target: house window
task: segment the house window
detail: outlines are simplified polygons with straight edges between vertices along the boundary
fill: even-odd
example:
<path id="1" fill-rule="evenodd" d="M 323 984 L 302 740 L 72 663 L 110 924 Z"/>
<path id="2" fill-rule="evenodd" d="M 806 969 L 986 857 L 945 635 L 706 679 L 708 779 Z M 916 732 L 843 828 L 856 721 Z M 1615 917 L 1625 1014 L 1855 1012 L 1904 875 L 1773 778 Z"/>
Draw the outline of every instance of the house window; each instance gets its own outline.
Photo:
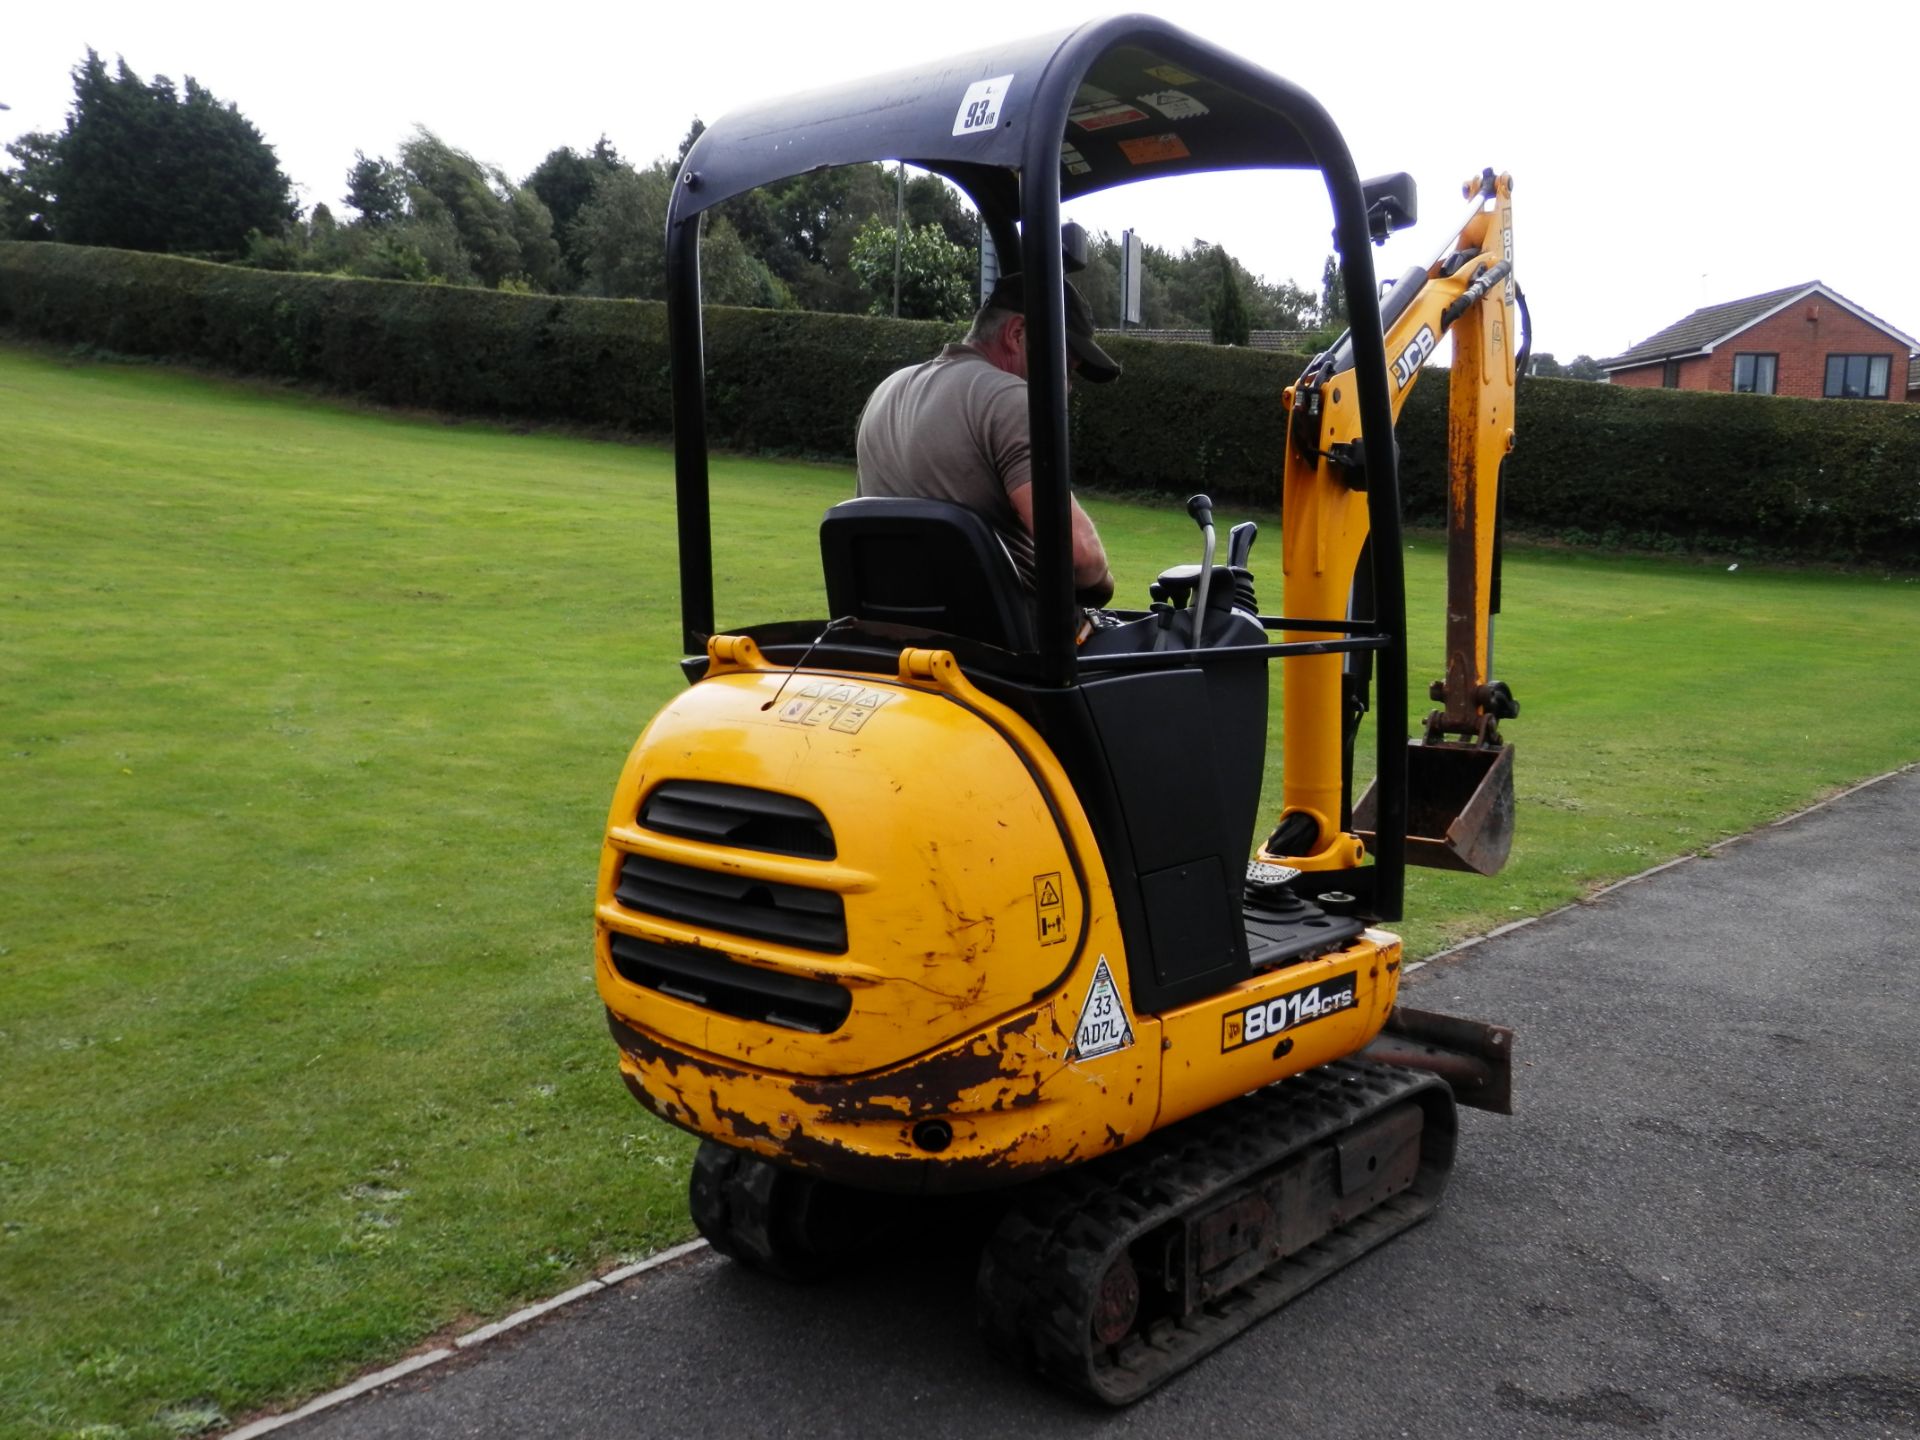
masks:
<path id="1" fill-rule="evenodd" d="M 1887 399 L 1892 357 L 1885 355 L 1831 354 L 1827 357 L 1823 395 L 1827 398 L 1858 398 Z"/>
<path id="2" fill-rule="evenodd" d="M 1669 360 L 1664 363 L 1662 382 L 1663 388 L 1680 388 L 1680 363 L 1675 360 Z"/>
<path id="3" fill-rule="evenodd" d="M 1733 389 L 1735 393 L 1774 395 L 1776 390 L 1777 354 L 1739 353 L 1734 356 L 1733 377 Z"/>

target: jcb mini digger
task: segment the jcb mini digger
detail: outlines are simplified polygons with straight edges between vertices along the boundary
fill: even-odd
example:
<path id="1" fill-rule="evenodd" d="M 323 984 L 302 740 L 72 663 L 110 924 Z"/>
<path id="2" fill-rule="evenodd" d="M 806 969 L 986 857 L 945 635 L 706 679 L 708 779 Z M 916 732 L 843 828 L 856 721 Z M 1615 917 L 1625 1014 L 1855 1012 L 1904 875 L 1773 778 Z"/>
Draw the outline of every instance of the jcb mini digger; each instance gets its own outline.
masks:
<path id="1" fill-rule="evenodd" d="M 833 1257 L 839 1203 L 859 1192 L 947 1193 L 1014 1186 L 978 1271 L 979 1315 L 996 1344 L 1069 1386 L 1113 1404 L 1133 1400 L 1340 1266 L 1433 1210 L 1454 1158 L 1456 1102 L 1507 1109 L 1510 1033 L 1395 1006 L 1402 944 L 1376 924 L 1400 916 L 1407 861 L 1493 872 L 1505 858 L 1512 820 L 1511 755 L 1496 728 L 1516 707 L 1488 671 L 1500 466 L 1512 442 L 1517 332 L 1509 182 L 1489 171 L 1471 183 L 1465 227 L 1379 299 L 1370 246 L 1414 218 L 1409 177 L 1362 183 L 1328 114 L 1299 88 L 1157 20 L 1126 16 L 736 113 L 708 127 L 686 159 L 669 213 L 668 248 L 681 589 L 689 687 L 646 727 L 617 784 L 598 878 L 596 974 L 628 1086 L 648 1110 L 702 1137 L 690 1191 L 698 1228 L 726 1255 L 780 1274 L 816 1272 Z M 714 634 L 698 251 L 701 212 L 744 191 L 819 167 L 898 158 L 946 177 L 973 200 L 1005 266 L 1025 271 L 1037 589 L 1026 604 L 1004 547 L 973 513 L 927 500 L 857 498 L 829 509 L 820 528 L 827 614 Z M 1256 613 L 1246 524 L 1217 565 L 1209 504 L 1195 496 L 1204 556 L 1158 577 L 1152 606 L 1075 644 L 1063 277 L 1085 239 L 1061 225 L 1061 200 L 1158 175 L 1261 167 L 1319 169 L 1331 198 L 1353 329 L 1285 392 L 1281 616 Z M 1453 335 L 1447 657 L 1424 732 L 1409 745 L 1395 413 L 1444 335 Z M 1284 810 L 1252 863 L 1273 659 L 1284 665 Z M 1379 735 L 1376 785 L 1353 803 L 1353 741 L 1370 703 Z"/>

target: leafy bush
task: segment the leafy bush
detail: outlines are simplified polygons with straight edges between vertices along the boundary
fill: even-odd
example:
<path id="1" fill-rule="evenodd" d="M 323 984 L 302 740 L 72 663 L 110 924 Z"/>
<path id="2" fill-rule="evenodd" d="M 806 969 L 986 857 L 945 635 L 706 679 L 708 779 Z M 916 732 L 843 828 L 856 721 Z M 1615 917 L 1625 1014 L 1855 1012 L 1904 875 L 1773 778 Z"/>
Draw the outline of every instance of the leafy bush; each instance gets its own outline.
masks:
<path id="1" fill-rule="evenodd" d="M 664 305 L 651 302 L 599 300 L 241 269 L 155 255 L 53 244 L 0 243 L 0 323 L 26 335 L 124 354 L 189 359 L 244 373 L 314 382 L 396 404 L 478 415 L 579 422 L 662 436 L 672 428 Z M 1506 515 L 1515 528 L 1656 549 L 1745 547 L 1812 558 L 1920 563 L 1920 406 L 1638 390 L 1535 377 L 1522 383 L 1518 447 L 1507 467 Z M 1119 384 L 1075 389 L 1070 423 L 1077 484 L 1109 489 L 1181 494 L 1204 489 L 1226 506 L 1275 510 L 1286 424 L 1279 397 L 1305 359 L 1240 349 L 1102 338 L 1126 372 Z M 717 446 L 846 458 L 868 393 L 888 372 L 930 357 L 962 330 L 959 324 L 711 306 L 705 314 L 709 436 Z M 1436 369 L 1412 392 L 1399 424 L 1404 510 L 1417 523 L 1444 518 L 1447 372 Z"/>

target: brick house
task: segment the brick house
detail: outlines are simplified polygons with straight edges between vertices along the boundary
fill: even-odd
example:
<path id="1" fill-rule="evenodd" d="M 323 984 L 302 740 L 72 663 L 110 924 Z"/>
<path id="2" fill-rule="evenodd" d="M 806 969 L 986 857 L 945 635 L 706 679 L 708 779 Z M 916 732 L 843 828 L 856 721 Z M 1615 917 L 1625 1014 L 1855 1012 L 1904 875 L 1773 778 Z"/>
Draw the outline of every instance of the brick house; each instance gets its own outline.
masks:
<path id="1" fill-rule="evenodd" d="M 1611 383 L 1642 388 L 1670 388 L 1789 396 L 1920 401 L 1920 343 L 1817 281 L 1700 309 L 1616 357 L 1602 362 Z"/>

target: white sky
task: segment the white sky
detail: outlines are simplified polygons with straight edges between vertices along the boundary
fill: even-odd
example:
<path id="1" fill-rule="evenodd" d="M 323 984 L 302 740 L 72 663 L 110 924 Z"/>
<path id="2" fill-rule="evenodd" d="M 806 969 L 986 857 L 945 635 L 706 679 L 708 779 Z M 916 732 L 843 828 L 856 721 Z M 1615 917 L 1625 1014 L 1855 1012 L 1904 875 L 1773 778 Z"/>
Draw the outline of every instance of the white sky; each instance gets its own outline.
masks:
<path id="1" fill-rule="evenodd" d="M 1376 260 L 1383 277 L 1429 259 L 1464 213 L 1458 184 L 1487 164 L 1515 175 L 1517 273 L 1532 306 L 1538 352 L 1610 356 L 1700 306 L 1819 278 L 1908 335 L 1920 334 L 1920 184 L 1914 180 L 1920 115 L 1920 3 L 1864 0 L 1834 7 L 1667 3 L 1452 5 L 1375 0 L 1289 5 L 1183 0 L 1159 13 L 1309 89 L 1340 123 L 1362 175 L 1407 169 L 1419 183 L 1422 221 Z M 0 139 L 64 124 L 73 67 L 89 44 L 144 76 L 193 77 L 246 114 L 276 148 L 304 203 L 338 203 L 355 149 L 390 155 L 418 123 L 519 180 L 557 145 L 586 149 L 603 132 L 635 162 L 673 151 L 695 113 L 710 120 L 749 100 L 853 78 L 1110 13 L 1089 0 L 948 8 L 871 0 L 696 5 L 579 0 L 550 10 L 472 3 L 456 8 L 343 0 L 317 6 L 94 0 L 68 6 L 21 2 L 0 22 Z M 1069 209 L 1089 229 L 1133 229 L 1175 251 L 1197 237 L 1225 245 L 1256 273 L 1316 287 L 1331 221 L 1317 180 L 1255 173 L 1133 185 Z"/>

